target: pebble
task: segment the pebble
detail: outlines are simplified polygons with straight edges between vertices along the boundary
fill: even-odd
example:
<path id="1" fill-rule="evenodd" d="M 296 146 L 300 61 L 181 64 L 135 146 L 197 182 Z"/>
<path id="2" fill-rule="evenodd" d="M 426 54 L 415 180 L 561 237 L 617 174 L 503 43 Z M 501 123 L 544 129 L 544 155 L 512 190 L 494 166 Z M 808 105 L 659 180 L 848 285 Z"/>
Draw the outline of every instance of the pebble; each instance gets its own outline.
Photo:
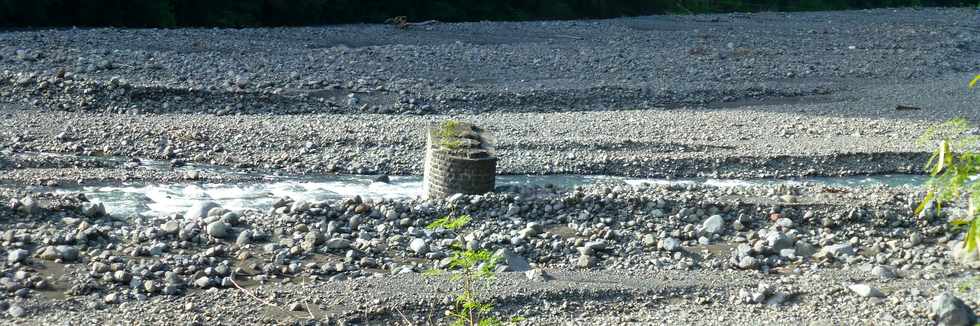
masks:
<path id="1" fill-rule="evenodd" d="M 757 267 L 758 265 L 758 260 L 755 258 L 751 256 L 744 256 L 740 258 L 739 258 L 737 266 L 742 269 L 753 269 Z"/>
<path id="2" fill-rule="evenodd" d="M 642 238 L 642 242 L 643 242 L 645 246 L 650 247 L 657 245 L 658 241 L 656 235 L 652 234 L 645 234 Z"/>
<path id="3" fill-rule="evenodd" d="M 52 246 L 48 246 L 40 253 L 39 257 L 42 259 L 52 261 L 61 258 L 60 255 L 56 249 Z"/>
<path id="4" fill-rule="evenodd" d="M 80 255 L 79 249 L 73 246 L 63 245 L 57 245 L 55 249 L 61 259 L 66 262 L 74 262 L 78 260 Z"/>
<path id="5" fill-rule="evenodd" d="M 240 246 L 244 246 L 250 244 L 252 240 L 252 236 L 253 232 L 250 230 L 245 230 L 240 233 L 239 234 L 236 240 L 236 245 Z"/>
<path id="6" fill-rule="evenodd" d="M 114 304 L 119 302 L 118 294 L 114 292 L 107 295 L 103 298 L 103 302 L 107 304 Z"/>
<path id="7" fill-rule="evenodd" d="M 819 253 L 818 251 L 818 258 L 823 257 L 830 257 L 840 259 L 850 256 L 854 256 L 856 254 L 854 249 L 851 245 L 847 244 L 836 244 L 823 247 Z"/>
<path id="8" fill-rule="evenodd" d="M 779 252 L 784 249 L 788 249 L 793 248 L 794 244 L 793 240 L 786 236 L 783 232 L 779 231 L 771 231 L 766 234 L 766 239 L 768 247 L 775 252 Z"/>
<path id="9" fill-rule="evenodd" d="M 199 288 L 206 288 L 210 286 L 211 284 L 211 280 L 209 277 L 203 276 L 194 281 L 194 285 Z"/>

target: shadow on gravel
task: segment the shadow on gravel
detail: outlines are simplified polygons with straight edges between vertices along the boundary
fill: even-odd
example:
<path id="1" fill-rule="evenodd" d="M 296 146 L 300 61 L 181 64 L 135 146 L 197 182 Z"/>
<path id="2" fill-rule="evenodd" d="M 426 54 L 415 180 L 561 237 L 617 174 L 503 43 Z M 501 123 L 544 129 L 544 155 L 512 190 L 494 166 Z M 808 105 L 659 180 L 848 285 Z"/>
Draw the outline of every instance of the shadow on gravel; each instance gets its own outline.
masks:
<path id="1" fill-rule="evenodd" d="M 533 317 L 538 316 L 553 316 L 557 307 L 562 314 L 573 315 L 588 311 L 595 311 L 596 306 L 603 306 L 615 310 L 624 310 L 630 307 L 647 307 L 651 304 L 661 303 L 665 304 L 671 300 L 686 295 L 708 291 L 708 289 L 690 286 L 655 285 L 662 289 L 600 288 L 587 288 L 568 288 L 568 286 L 581 286 L 588 283 L 572 282 L 543 283 L 552 286 L 525 291 L 525 293 L 494 296 L 495 311 L 505 316 Z M 395 307 L 387 307 L 383 310 L 361 315 L 360 319 L 355 321 L 369 324 L 411 321 L 432 323 L 441 320 L 444 315 L 445 304 L 439 298 L 420 298 L 419 302 Z"/>
<path id="2" fill-rule="evenodd" d="M 626 140 L 601 143 L 585 143 L 578 141 L 566 141 L 555 143 L 539 143 L 516 141 L 518 142 L 507 144 L 502 144 L 495 147 L 499 150 L 537 150 L 560 151 L 583 150 L 600 150 L 604 151 L 613 150 L 630 150 L 657 153 L 696 152 L 706 152 L 712 150 L 732 150 L 737 149 L 733 146 L 690 144 L 684 144 L 668 142 L 657 142 L 635 141 L 626 138 Z"/>

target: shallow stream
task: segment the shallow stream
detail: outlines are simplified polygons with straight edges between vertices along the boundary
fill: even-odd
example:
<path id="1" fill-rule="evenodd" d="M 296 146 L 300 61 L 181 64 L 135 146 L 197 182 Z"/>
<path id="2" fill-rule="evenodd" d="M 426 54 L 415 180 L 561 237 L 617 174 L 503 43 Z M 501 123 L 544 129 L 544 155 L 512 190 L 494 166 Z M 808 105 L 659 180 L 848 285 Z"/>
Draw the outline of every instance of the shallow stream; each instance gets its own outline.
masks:
<path id="1" fill-rule="evenodd" d="M 83 193 L 92 201 L 103 203 L 110 214 L 127 216 L 134 214 L 154 216 L 183 212 L 196 203 L 202 201 L 213 201 L 228 209 L 241 211 L 246 209 L 267 210 L 278 198 L 285 197 L 310 201 L 334 200 L 356 196 L 372 199 L 411 199 L 421 195 L 422 176 L 392 176 L 388 182 L 375 182 L 376 176 L 359 175 L 297 176 L 265 175 L 238 171 L 219 166 L 195 164 L 172 168 L 167 161 L 137 160 L 115 157 L 97 157 L 42 153 L 1 153 L 8 157 L 46 162 L 61 160 L 74 161 L 88 161 L 110 166 L 157 170 L 199 171 L 222 176 L 247 175 L 261 181 L 218 183 L 199 182 L 155 183 L 128 183 L 108 185 L 68 187 L 59 188 L 58 192 Z M 497 177 L 497 188 L 520 186 L 551 186 L 559 188 L 569 188 L 603 182 L 639 185 L 644 183 L 657 184 L 701 184 L 717 187 L 730 187 L 787 184 L 796 185 L 807 183 L 836 187 L 883 186 L 891 187 L 912 186 L 922 185 L 926 178 L 920 175 L 898 174 L 890 175 L 835 177 L 820 177 L 789 179 L 651 179 L 605 176 L 565 175 L 503 175 Z"/>
<path id="2" fill-rule="evenodd" d="M 162 215 L 186 211 L 193 204 L 200 201 L 213 201 L 232 211 L 249 209 L 266 210 L 280 197 L 317 201 L 347 198 L 358 195 L 363 198 L 410 199 L 421 195 L 422 178 L 418 176 L 393 176 L 388 183 L 374 182 L 374 176 L 323 176 L 319 177 L 268 177 L 266 182 L 252 183 L 192 183 L 107 185 L 62 189 L 67 192 L 83 192 L 91 200 L 104 203 L 110 214 L 121 214 Z M 535 175 L 530 176 L 504 175 L 497 178 L 497 188 L 511 186 L 552 186 L 560 188 L 568 188 L 600 182 L 621 182 L 632 185 L 649 184 L 691 184 L 698 183 L 719 187 L 784 184 L 791 185 L 805 182 L 830 186 L 909 186 L 921 184 L 925 177 L 913 175 L 888 175 L 849 177 L 826 177 L 791 180 L 750 180 L 688 179 L 645 179 L 602 176 L 550 175 L 545 176 Z"/>

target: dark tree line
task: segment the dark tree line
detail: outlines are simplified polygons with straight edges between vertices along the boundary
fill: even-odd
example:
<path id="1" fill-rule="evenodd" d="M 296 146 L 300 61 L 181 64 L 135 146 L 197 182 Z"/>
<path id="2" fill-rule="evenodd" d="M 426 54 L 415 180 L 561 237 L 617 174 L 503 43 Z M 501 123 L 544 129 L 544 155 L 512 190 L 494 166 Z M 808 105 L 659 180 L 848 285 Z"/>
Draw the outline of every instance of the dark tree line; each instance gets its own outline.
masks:
<path id="1" fill-rule="evenodd" d="M 143 27 L 223 26 L 228 27 L 261 26 L 289 26 L 368 22 L 381 22 L 394 16 L 405 16 L 414 21 L 433 19 L 445 21 L 512 20 L 594 18 L 670 13 L 702 13 L 713 12 L 826 10 L 916 6 L 975 6 L 977 0 L 645 0 L 399 0 L 0 0 L 0 27 L 94 26 Z"/>

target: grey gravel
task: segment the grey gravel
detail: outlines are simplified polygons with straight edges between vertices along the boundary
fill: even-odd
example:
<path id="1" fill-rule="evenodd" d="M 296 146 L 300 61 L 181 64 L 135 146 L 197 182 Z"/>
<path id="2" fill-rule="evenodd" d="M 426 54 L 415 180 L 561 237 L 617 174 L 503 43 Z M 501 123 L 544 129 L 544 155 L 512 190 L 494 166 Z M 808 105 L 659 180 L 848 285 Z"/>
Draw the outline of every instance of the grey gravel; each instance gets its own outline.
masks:
<path id="1" fill-rule="evenodd" d="M 974 11 L 956 9 L 878 10 L 856 12 L 776 13 L 698 17 L 646 17 L 582 22 L 441 24 L 422 29 L 394 31 L 384 25 L 232 30 L 166 30 L 80 29 L 13 31 L 0 34 L 3 58 L 20 49 L 46 54 L 31 62 L 0 60 L 0 90 L 5 118 L 0 120 L 0 145 L 20 150 L 117 155 L 300 173 L 419 174 L 423 142 L 417 131 L 427 122 L 452 116 L 490 127 L 499 141 L 500 171 L 513 174 L 532 173 L 604 174 L 642 176 L 755 177 L 906 172 L 917 170 L 925 152 L 909 141 L 927 127 L 910 121 L 939 121 L 956 116 L 976 119 L 976 92 L 936 91 L 962 89 L 980 59 L 969 50 L 976 41 Z M 165 174 L 129 168 L 125 174 L 103 172 L 99 178 L 184 178 L 184 171 Z M 43 174 L 34 167 L 4 177 L 45 184 L 59 173 Z M 99 179 L 94 175 L 61 167 L 67 181 Z M 85 63 L 107 56 L 120 63 L 105 69 Z M 125 122 L 125 127 L 105 133 L 104 121 Z M 348 94 L 354 94 L 366 108 L 347 106 Z M 264 56 L 227 55 L 236 51 L 261 51 Z M 918 111 L 895 111 L 898 104 L 926 108 Z M 131 113 L 90 118 L 96 112 Z M 555 149 L 574 159 L 556 159 Z"/>
<path id="2" fill-rule="evenodd" d="M 459 284 L 447 276 L 421 275 L 430 268 L 445 268 L 453 246 L 507 253 L 503 265 L 526 273 L 499 273 L 488 290 L 500 317 L 523 316 L 527 325 L 575 324 L 929 324 L 932 297 L 976 276 L 943 220 L 911 217 L 920 189 L 801 183 L 716 188 L 709 182 L 662 184 L 603 180 L 577 186 L 506 185 L 492 193 L 431 201 L 351 196 L 336 200 L 277 198 L 270 209 L 229 212 L 204 197 L 183 215 L 131 216 L 102 212 L 97 203 L 76 192 L 83 187 L 164 183 L 190 189 L 223 182 L 243 187 L 281 177 L 315 179 L 332 174 L 403 175 L 421 173 L 424 124 L 452 117 L 485 126 L 496 135 L 500 173 L 602 175 L 639 177 L 756 178 L 917 172 L 927 156 L 912 140 L 931 123 L 958 116 L 978 121 L 978 93 L 964 87 L 979 65 L 976 11 L 956 8 L 641 17 L 590 21 L 434 24 L 401 30 L 379 25 L 251 29 L 37 29 L 0 32 L 0 204 L 0 237 L 5 253 L 24 248 L 40 259 L 2 265 L 0 300 L 29 309 L 23 324 L 349 324 L 446 323 L 447 294 Z M 475 217 L 462 231 L 431 231 L 423 226 L 451 212 Z M 893 266 L 902 278 L 883 277 L 878 265 Z M 257 301 L 234 286 L 233 280 L 276 308 Z M 866 298 L 844 287 L 857 283 L 867 286 Z M 977 299 L 964 295 L 961 308 L 976 308 Z M 901 103 L 921 110 L 895 110 Z M 412 251 L 419 239 L 428 249 Z"/>

